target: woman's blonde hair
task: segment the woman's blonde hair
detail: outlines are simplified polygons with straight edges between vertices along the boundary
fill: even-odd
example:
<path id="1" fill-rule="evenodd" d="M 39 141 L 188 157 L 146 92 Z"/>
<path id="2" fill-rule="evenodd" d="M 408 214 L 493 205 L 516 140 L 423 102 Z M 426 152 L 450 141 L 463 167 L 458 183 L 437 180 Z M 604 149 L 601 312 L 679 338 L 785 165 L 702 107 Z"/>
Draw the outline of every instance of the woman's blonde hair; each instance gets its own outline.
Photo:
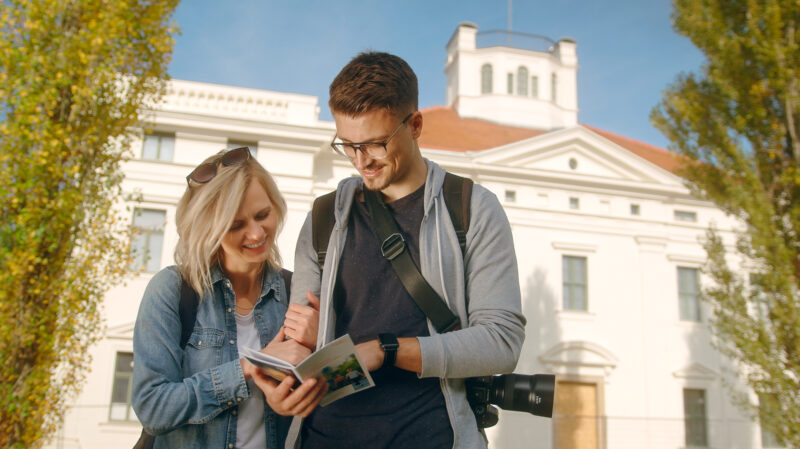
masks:
<path id="1" fill-rule="evenodd" d="M 211 289 L 211 267 L 220 260 L 221 252 L 221 241 L 230 228 L 243 199 L 245 191 L 253 180 L 259 182 L 266 192 L 273 206 L 271 213 L 277 214 L 278 226 L 266 262 L 276 269 L 280 269 L 282 262 L 277 245 L 277 238 L 283 226 L 286 213 L 286 204 L 272 177 L 256 159 L 250 156 L 244 163 L 228 166 L 217 162 L 226 151 L 224 150 L 207 159 L 202 163 L 217 163 L 217 175 L 207 183 L 201 184 L 191 182 L 177 206 L 176 213 L 176 223 L 179 240 L 175 250 L 175 260 L 182 276 L 201 297 L 203 292 Z"/>

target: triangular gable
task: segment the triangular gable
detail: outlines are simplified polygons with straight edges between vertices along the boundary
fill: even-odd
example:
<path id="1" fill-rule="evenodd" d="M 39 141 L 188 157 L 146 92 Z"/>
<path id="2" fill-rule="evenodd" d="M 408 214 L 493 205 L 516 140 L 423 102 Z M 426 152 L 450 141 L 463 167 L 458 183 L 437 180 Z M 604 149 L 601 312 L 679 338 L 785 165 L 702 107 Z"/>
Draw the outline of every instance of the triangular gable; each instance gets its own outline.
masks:
<path id="1" fill-rule="evenodd" d="M 680 378 L 702 380 L 715 380 L 719 375 L 713 370 L 699 363 L 694 363 L 673 373 L 673 377 Z"/>
<path id="2" fill-rule="evenodd" d="M 129 322 L 107 328 L 105 333 L 105 337 L 109 339 L 119 339 L 132 340 L 133 336 L 133 332 L 135 323 L 133 322 Z"/>
<path id="3" fill-rule="evenodd" d="M 567 175 L 623 181 L 653 183 L 676 186 L 682 186 L 683 182 L 681 178 L 633 153 L 600 135 L 581 126 L 573 127 L 540 135 L 499 147 L 474 153 L 474 162 L 479 165 L 496 165 L 551 173 L 555 172 Z M 573 169 L 570 165 L 570 159 L 574 159 L 577 164 Z"/>

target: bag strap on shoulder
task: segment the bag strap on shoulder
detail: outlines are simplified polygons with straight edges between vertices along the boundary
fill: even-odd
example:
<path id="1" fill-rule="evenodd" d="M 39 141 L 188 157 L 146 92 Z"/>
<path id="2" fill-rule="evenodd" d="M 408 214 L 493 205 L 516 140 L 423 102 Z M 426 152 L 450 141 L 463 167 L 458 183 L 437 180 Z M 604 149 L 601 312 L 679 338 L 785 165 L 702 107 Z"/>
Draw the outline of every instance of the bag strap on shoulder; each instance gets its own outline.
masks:
<path id="1" fill-rule="evenodd" d="M 443 188 L 444 200 L 456 233 L 462 253 L 462 258 L 466 253 L 466 235 L 469 229 L 471 213 L 470 204 L 473 183 L 471 179 L 446 172 Z M 324 262 L 330 237 L 334 224 L 334 216 L 335 190 L 315 199 L 312 208 L 312 243 L 317 255 L 318 264 L 320 269 L 324 268 Z"/>
<path id="2" fill-rule="evenodd" d="M 312 243 L 317 255 L 318 264 L 321 270 L 323 269 L 328 245 L 329 241 L 334 225 L 335 218 L 334 213 L 334 209 L 336 190 L 315 199 L 312 208 Z"/>
<path id="3" fill-rule="evenodd" d="M 466 235 L 469 229 L 471 213 L 470 205 L 473 182 L 470 178 L 464 178 L 446 171 L 443 189 L 445 203 L 456 233 L 462 253 L 462 257 L 466 255 Z"/>
<path id="4" fill-rule="evenodd" d="M 181 291 L 179 307 L 179 312 L 181 323 L 181 336 L 180 345 L 183 350 L 186 345 L 194 327 L 199 303 L 199 297 L 197 293 L 186 280 L 181 279 Z"/>

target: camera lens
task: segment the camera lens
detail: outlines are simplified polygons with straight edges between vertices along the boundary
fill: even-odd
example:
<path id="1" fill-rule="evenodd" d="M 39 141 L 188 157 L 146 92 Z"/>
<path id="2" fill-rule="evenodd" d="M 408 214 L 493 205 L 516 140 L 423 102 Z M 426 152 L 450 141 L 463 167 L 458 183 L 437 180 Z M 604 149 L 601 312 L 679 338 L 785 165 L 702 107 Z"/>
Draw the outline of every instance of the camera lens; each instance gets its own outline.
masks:
<path id="1" fill-rule="evenodd" d="M 529 375 L 513 374 L 493 376 L 489 393 L 489 402 L 497 405 L 505 410 L 528 412 L 538 416 L 552 417 L 554 391 L 555 385 L 555 376 L 546 374 Z"/>

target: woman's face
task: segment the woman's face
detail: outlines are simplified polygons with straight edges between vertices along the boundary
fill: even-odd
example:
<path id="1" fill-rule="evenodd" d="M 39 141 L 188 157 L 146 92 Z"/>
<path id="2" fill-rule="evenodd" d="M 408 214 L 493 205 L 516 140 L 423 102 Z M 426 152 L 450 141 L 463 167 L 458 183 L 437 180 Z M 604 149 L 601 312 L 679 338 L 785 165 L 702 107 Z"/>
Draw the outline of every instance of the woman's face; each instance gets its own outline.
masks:
<path id="1" fill-rule="evenodd" d="M 277 214 L 273 210 L 273 205 L 265 190 L 257 180 L 252 180 L 246 190 L 243 199 L 230 228 L 223 238 L 221 243 L 223 255 L 222 259 L 226 272 L 244 272 L 259 269 L 267 258 L 274 243 L 275 235 L 278 224 Z"/>

